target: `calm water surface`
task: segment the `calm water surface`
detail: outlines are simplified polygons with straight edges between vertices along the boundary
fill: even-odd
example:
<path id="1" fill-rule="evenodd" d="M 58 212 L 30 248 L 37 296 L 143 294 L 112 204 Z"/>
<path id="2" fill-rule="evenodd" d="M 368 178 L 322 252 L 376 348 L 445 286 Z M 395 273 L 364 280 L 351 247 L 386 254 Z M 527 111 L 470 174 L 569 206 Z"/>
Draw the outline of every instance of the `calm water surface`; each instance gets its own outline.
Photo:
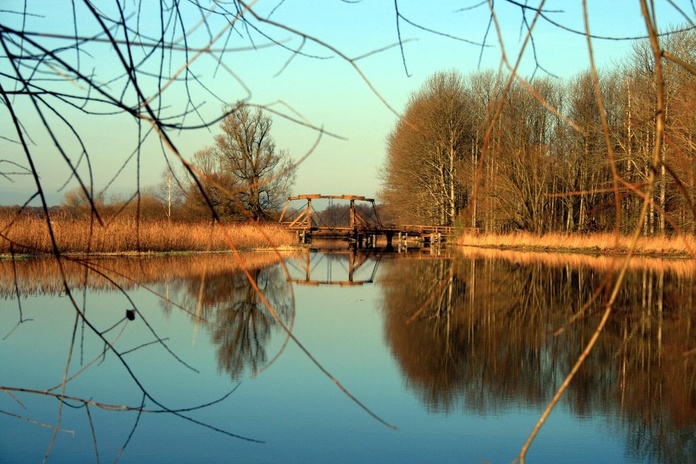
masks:
<path id="1" fill-rule="evenodd" d="M 368 255 L 342 252 L 302 254 L 286 259 L 287 273 L 267 255 L 245 255 L 248 276 L 238 269 L 232 256 L 103 260 L 65 267 L 70 295 L 52 261 L 2 262 L 0 313 L 0 385 L 7 390 L 0 398 L 0 462 L 57 462 L 308 462 L 511 462 L 599 322 L 610 259 L 503 255 L 492 256 L 458 252 L 454 258 L 421 253 Z M 694 266 L 689 262 L 636 260 L 611 318 L 595 349 L 526 455 L 528 463 L 567 462 L 696 462 L 696 325 Z M 88 324 L 76 317 L 76 307 L 85 314 Z M 130 308 L 138 308 L 133 321 L 126 317 Z M 63 403 L 47 393 L 69 397 Z"/>

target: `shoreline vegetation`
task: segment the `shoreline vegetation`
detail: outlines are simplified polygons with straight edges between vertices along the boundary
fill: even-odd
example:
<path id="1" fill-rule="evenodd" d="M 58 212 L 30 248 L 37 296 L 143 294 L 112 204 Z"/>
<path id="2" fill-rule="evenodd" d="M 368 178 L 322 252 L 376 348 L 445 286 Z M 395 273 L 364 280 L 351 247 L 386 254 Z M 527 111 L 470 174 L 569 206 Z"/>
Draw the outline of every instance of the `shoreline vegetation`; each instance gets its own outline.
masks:
<path id="1" fill-rule="evenodd" d="M 566 234 L 554 233 L 539 235 L 523 232 L 500 235 L 496 234 L 475 235 L 466 233 L 456 238 L 454 242 L 457 246 L 538 252 L 577 253 L 613 255 L 622 255 L 628 253 L 633 239 L 628 236 L 609 233 Z M 642 236 L 637 239 L 634 254 L 642 256 L 656 256 L 678 258 L 691 258 L 696 257 L 696 237 L 688 234 L 676 236 Z"/>
<path id="2" fill-rule="evenodd" d="M 186 222 L 151 221 L 125 217 L 118 217 L 101 225 L 88 219 L 52 218 L 51 224 L 58 249 L 63 255 L 80 254 L 97 255 L 164 254 L 169 253 L 228 252 L 234 249 L 242 251 L 277 249 L 287 249 L 295 246 L 297 240 L 294 234 L 276 223 L 234 223 L 221 226 L 208 221 Z M 0 221 L 0 256 L 18 255 L 25 256 L 52 254 L 52 246 L 45 218 L 20 216 Z"/>
<path id="3" fill-rule="evenodd" d="M 58 248 L 63 255 L 128 255 L 222 253 L 235 249 L 241 251 L 277 249 L 283 250 L 299 248 L 294 233 L 275 223 L 233 223 L 222 226 L 206 221 L 181 222 L 157 220 L 137 220 L 131 217 L 118 217 L 102 224 L 82 218 L 58 217 L 50 220 Z M 554 233 L 541 235 L 524 232 L 504 234 L 471 234 L 466 232 L 450 241 L 452 246 L 539 252 L 621 255 L 629 252 L 631 237 L 611 233 L 571 234 Z M 0 257 L 52 255 L 52 247 L 45 219 L 37 216 L 20 215 L 0 219 Z M 637 240 L 635 255 L 681 258 L 696 257 L 696 237 L 687 234 L 676 236 L 642 236 Z"/>

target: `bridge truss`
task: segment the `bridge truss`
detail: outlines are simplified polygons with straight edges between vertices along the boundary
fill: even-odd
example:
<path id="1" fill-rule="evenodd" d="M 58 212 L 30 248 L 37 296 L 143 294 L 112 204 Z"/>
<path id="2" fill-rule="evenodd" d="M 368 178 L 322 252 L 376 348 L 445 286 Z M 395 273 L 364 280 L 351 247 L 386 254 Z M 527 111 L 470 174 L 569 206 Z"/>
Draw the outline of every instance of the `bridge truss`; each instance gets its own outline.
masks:
<path id="1" fill-rule="evenodd" d="M 408 237 L 419 240 L 424 245 L 435 243 L 439 244 L 452 233 L 452 228 L 447 226 L 386 226 L 382 224 L 376 208 L 374 199 L 358 195 L 336 195 L 305 194 L 288 197 L 280 216 L 279 222 L 291 230 L 296 232 L 301 243 L 311 243 L 314 238 L 345 239 L 360 248 L 373 248 L 377 246 L 378 239 L 382 238 L 386 239 L 386 246 L 391 249 L 393 238 L 397 238 L 399 246 L 405 245 Z M 349 202 L 349 217 L 347 223 L 335 224 L 326 224 L 322 222 L 320 214 L 313 208 L 318 200 L 326 200 L 330 202 L 336 200 Z M 300 205 L 293 209 L 292 205 Z"/>

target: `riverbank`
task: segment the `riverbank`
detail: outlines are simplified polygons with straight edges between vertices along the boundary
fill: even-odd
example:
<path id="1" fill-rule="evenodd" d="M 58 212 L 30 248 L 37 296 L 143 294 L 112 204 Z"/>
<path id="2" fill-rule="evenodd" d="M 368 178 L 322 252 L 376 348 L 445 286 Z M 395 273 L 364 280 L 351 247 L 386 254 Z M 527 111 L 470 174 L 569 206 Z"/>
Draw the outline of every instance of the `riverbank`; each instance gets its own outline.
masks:
<path id="1" fill-rule="evenodd" d="M 119 217 L 102 225 L 85 219 L 59 218 L 50 221 L 57 248 L 64 254 L 125 254 L 217 252 L 235 250 L 251 250 L 288 248 L 296 245 L 296 236 L 283 227 L 273 223 L 266 224 L 240 223 L 221 225 L 208 222 L 184 223 L 161 221 L 137 221 L 133 218 Z M 12 220 L 5 218 L 0 219 L 0 255 L 18 254 L 31 255 L 51 254 L 52 250 L 51 240 L 46 221 L 38 217 L 21 216 Z"/>
<path id="2" fill-rule="evenodd" d="M 453 243 L 458 246 L 468 246 L 484 248 L 509 249 L 513 250 L 605 254 L 626 254 L 631 246 L 631 237 L 607 233 L 581 234 L 550 234 L 538 235 L 522 232 L 503 235 L 477 235 L 465 234 L 457 238 Z M 653 237 L 641 236 L 636 243 L 635 254 L 651 256 L 696 257 L 696 237 L 687 235 L 668 237 Z"/>
<path id="3" fill-rule="evenodd" d="M 178 222 L 137 220 L 127 217 L 120 217 L 107 221 L 103 225 L 84 219 L 59 217 L 52 219 L 51 225 L 58 248 L 64 254 L 119 255 L 131 255 L 228 252 L 233 249 L 240 250 L 286 249 L 297 248 L 297 239 L 294 233 L 275 223 L 234 223 L 223 225 L 213 225 L 209 222 Z M 630 237 L 607 233 L 583 234 L 546 234 L 541 236 L 522 232 L 503 235 L 488 234 L 484 235 L 464 234 L 449 242 L 457 246 L 523 251 L 600 254 L 611 255 L 627 253 L 631 244 Z M 45 220 L 37 216 L 24 215 L 17 217 L 0 217 L 0 257 L 12 254 L 29 256 L 52 254 L 52 245 Z M 649 256 L 696 257 L 696 237 L 687 235 L 668 237 L 639 237 L 635 254 Z"/>

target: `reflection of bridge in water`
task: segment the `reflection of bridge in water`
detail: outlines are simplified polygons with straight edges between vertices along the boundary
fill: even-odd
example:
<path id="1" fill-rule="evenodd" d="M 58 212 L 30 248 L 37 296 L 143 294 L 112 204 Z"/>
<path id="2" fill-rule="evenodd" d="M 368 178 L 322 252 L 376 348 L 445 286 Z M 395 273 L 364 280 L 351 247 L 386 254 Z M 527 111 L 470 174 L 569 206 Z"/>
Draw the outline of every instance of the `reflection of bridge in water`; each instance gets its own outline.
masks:
<path id="1" fill-rule="evenodd" d="M 387 248 L 391 248 L 395 237 L 399 246 L 406 244 L 408 239 L 415 239 L 424 246 L 441 243 L 452 234 L 451 226 L 405 225 L 398 226 L 394 225 L 386 226 L 382 224 L 377 213 L 374 199 L 356 195 L 332 195 L 306 194 L 289 197 L 281 214 L 279 222 L 297 233 L 298 239 L 301 243 L 311 243 L 314 238 L 345 239 L 358 248 L 373 248 L 377 246 L 377 241 L 381 238 L 385 238 Z M 341 223 L 326 224 L 312 206 L 312 200 L 327 200 L 331 202 L 337 200 L 349 202 L 349 215 L 348 220 Z M 301 206 L 294 209 L 290 208 L 291 204 L 300 202 Z"/>
<path id="2" fill-rule="evenodd" d="M 352 246 L 344 248 L 308 248 L 305 253 L 293 257 L 286 261 L 290 275 L 288 281 L 299 285 L 318 286 L 328 285 L 345 287 L 366 285 L 374 283 L 378 267 L 383 259 L 399 259 L 403 258 L 416 259 L 450 259 L 454 257 L 449 253 L 432 248 L 403 253 L 383 248 L 366 248 L 360 249 Z"/>
<path id="3" fill-rule="evenodd" d="M 373 283 L 382 254 L 378 252 L 364 253 L 352 248 L 346 249 L 308 250 L 305 254 L 294 258 L 286 263 L 290 267 L 296 269 L 300 275 L 290 276 L 289 281 L 296 284 L 316 286 L 323 285 L 348 286 L 357 286 Z"/>

